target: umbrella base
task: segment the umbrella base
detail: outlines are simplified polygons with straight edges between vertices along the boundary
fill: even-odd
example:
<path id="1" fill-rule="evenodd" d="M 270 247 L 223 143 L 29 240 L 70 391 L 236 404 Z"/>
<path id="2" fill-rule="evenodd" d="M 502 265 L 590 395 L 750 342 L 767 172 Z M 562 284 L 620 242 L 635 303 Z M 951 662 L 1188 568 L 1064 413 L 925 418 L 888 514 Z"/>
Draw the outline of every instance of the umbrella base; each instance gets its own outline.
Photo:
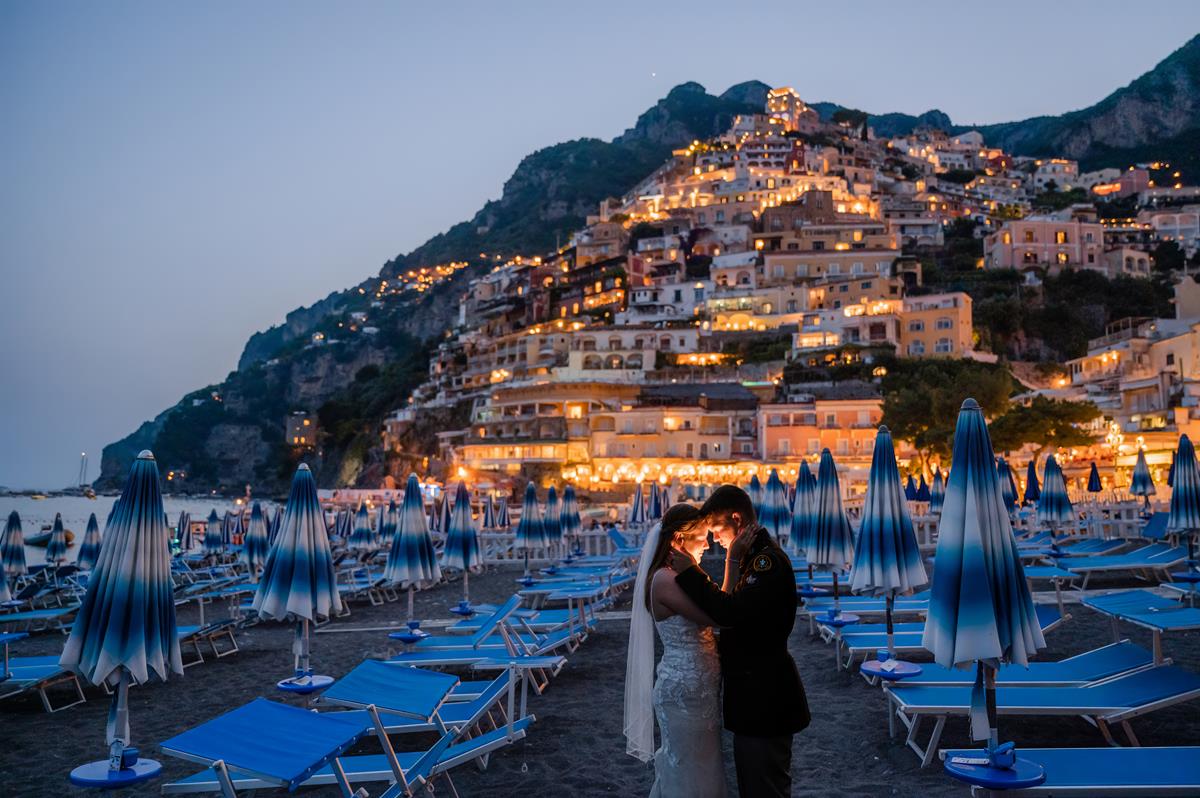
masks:
<path id="1" fill-rule="evenodd" d="M 467 602 L 461 602 L 460 604 L 449 609 L 451 613 L 465 617 L 470 617 L 476 614 L 476 610 Z"/>
<path id="2" fill-rule="evenodd" d="M 948 750 L 945 755 L 944 769 L 947 774 L 960 781 L 987 789 L 999 790 L 1010 789 L 1025 789 L 1038 786 L 1046 780 L 1045 767 L 1033 761 L 1017 757 L 1012 767 L 994 767 L 989 764 L 988 750 Z"/>
<path id="3" fill-rule="evenodd" d="M 161 763 L 152 759 L 140 759 L 130 767 L 114 771 L 109 769 L 108 759 L 91 762 L 74 768 L 69 775 L 70 782 L 77 787 L 100 789 L 115 789 L 138 784 L 157 777 L 162 769 Z"/>
<path id="4" fill-rule="evenodd" d="M 277 683 L 277 688 L 283 691 L 302 695 L 306 695 L 327 688 L 335 681 L 333 677 L 322 675 L 297 676 L 282 680 Z"/>

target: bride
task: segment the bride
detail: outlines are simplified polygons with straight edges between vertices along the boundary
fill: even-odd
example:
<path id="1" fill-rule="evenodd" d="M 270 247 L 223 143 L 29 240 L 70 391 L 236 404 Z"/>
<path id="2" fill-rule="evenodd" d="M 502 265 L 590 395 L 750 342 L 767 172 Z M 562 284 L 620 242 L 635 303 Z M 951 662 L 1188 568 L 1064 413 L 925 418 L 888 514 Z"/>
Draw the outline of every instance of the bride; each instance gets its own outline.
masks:
<path id="1" fill-rule="evenodd" d="M 727 794 L 721 749 L 720 668 L 712 621 L 676 586 L 674 571 L 664 566 L 671 546 L 687 551 L 698 561 L 707 544 L 707 529 L 702 526 L 700 510 L 683 503 L 671 507 L 657 526 L 651 530 L 643 546 L 632 601 L 632 612 L 625 692 L 624 724 L 628 753 L 644 761 L 654 760 L 655 778 L 650 797 L 694 796 L 698 798 L 723 798 Z M 663 643 L 663 654 L 655 673 L 653 628 Z M 654 719 L 659 725 L 661 745 L 654 751 Z"/>

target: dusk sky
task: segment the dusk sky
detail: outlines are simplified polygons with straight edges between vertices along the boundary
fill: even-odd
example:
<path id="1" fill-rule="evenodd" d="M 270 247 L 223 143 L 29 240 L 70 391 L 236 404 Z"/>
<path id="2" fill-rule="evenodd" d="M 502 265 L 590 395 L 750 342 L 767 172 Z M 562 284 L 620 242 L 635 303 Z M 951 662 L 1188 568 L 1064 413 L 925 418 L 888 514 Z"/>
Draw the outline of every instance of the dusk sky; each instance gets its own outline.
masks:
<path id="1" fill-rule="evenodd" d="M 998 4 L 835 3 L 659 4 L 607 1 L 600 3 L 158 3 L 8 2 L 0 8 L 0 297 L 0 391 L 0 486 L 51 488 L 74 481 L 81 450 L 92 456 L 91 480 L 97 476 L 101 449 L 198 387 L 221 380 L 234 366 L 248 336 L 281 321 L 288 311 L 352 284 L 494 199 L 522 156 L 540 147 L 582 136 L 612 138 L 677 83 L 696 80 L 715 93 L 749 78 L 794 87 L 807 101 L 829 100 L 875 112 L 943 110 L 959 123 L 1011 120 L 1088 106 L 1149 69 L 1200 30 L 1198 3 L 1007 2 Z"/>

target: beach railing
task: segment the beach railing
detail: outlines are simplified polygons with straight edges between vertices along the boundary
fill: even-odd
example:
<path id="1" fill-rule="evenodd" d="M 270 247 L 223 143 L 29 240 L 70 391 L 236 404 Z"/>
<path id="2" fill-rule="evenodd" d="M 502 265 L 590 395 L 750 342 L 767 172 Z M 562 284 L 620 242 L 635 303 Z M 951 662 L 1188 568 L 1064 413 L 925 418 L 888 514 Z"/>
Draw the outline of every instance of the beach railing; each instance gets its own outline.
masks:
<path id="1" fill-rule="evenodd" d="M 547 550 L 531 550 L 529 558 L 530 563 L 544 563 L 559 559 L 569 551 L 581 550 L 585 556 L 610 556 L 616 549 L 614 542 L 603 528 L 582 530 Z M 515 531 L 484 531 L 479 534 L 485 564 L 524 563 L 525 551 L 515 546 Z M 640 536 L 623 531 L 624 535 L 631 545 L 640 544 Z"/>

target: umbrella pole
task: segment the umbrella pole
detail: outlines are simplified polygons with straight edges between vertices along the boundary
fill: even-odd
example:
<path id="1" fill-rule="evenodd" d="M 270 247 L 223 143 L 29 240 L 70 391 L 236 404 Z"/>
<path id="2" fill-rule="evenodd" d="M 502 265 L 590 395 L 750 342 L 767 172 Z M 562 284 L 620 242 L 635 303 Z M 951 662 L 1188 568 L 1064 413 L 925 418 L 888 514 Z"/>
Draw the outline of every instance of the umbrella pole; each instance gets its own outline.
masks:
<path id="1" fill-rule="evenodd" d="M 124 750 L 130 738 L 128 700 L 128 686 L 129 672 L 123 666 L 119 671 L 117 687 L 111 704 L 107 722 L 107 741 L 109 745 L 109 771 L 120 771 Z"/>
<path id="2" fill-rule="evenodd" d="M 414 587 L 411 581 L 408 588 L 408 619 L 410 622 L 413 618 L 414 612 Z"/>
<path id="3" fill-rule="evenodd" d="M 835 566 L 832 570 L 832 579 L 835 609 L 840 609 L 839 596 L 837 567 Z"/>
<path id="4" fill-rule="evenodd" d="M 894 642 L 893 608 L 894 594 L 890 592 L 886 595 L 885 605 L 887 644 L 889 659 L 895 660 L 896 656 Z"/>
<path id="5" fill-rule="evenodd" d="M 464 568 L 463 578 L 464 594 L 464 599 L 469 605 L 469 568 Z M 529 573 L 527 569 L 525 573 Z"/>
<path id="6" fill-rule="evenodd" d="M 981 663 L 985 681 L 986 701 L 989 731 L 989 750 L 998 747 L 998 727 L 996 697 L 996 669 L 992 666 Z"/>

